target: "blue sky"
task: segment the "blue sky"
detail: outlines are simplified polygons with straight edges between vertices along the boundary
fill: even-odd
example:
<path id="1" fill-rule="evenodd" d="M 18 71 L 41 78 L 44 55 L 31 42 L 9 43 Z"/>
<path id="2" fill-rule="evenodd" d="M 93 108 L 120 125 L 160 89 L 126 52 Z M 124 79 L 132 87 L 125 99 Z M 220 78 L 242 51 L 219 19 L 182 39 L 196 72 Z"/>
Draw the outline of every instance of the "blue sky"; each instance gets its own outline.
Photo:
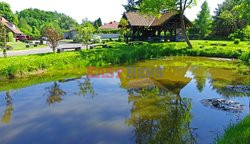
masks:
<path id="1" fill-rule="evenodd" d="M 0 0 L 6 2 L 10 4 L 13 11 L 19 11 L 28 8 L 38 8 L 43 10 L 56 11 L 64 13 L 72 17 L 78 21 L 79 23 L 83 18 L 87 18 L 92 21 L 100 17 L 102 18 L 103 22 L 107 22 L 114 21 L 114 20 L 119 21 L 124 10 L 122 6 L 122 4 L 126 4 L 128 0 Z M 204 0 L 198 0 L 198 2 L 197 6 L 187 10 L 186 15 L 189 19 L 193 20 L 195 19 L 197 14 L 200 10 L 200 7 Z M 211 10 L 212 15 L 214 11 L 218 4 L 222 3 L 225 0 L 208 0 L 209 5 Z"/>

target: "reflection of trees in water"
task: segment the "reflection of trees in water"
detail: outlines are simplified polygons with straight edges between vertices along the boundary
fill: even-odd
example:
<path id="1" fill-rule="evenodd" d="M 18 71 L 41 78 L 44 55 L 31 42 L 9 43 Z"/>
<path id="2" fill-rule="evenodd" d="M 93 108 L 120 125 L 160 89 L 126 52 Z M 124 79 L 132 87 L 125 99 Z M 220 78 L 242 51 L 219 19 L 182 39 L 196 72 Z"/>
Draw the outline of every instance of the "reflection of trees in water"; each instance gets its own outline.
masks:
<path id="1" fill-rule="evenodd" d="M 96 92 L 95 92 L 90 79 L 88 78 L 84 78 L 84 82 L 82 82 L 78 81 L 79 91 L 78 95 L 81 96 L 86 96 L 88 94 L 92 96 L 93 97 L 97 95 Z"/>
<path id="2" fill-rule="evenodd" d="M 133 102 L 133 106 L 131 110 L 131 117 L 127 120 L 128 124 L 134 126 L 135 138 L 136 143 L 142 144 L 147 143 L 173 143 L 177 144 L 188 143 L 196 143 L 195 139 L 191 131 L 190 126 L 191 119 L 192 119 L 190 111 L 191 107 L 191 99 L 183 99 L 178 95 L 174 94 L 170 92 L 167 92 L 158 88 L 152 88 L 148 89 L 135 90 L 131 89 L 129 91 L 129 102 Z"/>
<path id="3" fill-rule="evenodd" d="M 202 92 L 206 84 L 206 80 L 207 78 L 208 72 L 206 67 L 199 67 L 195 66 L 191 68 L 192 73 L 194 76 L 195 81 L 196 79 L 196 86 L 200 93 L 201 92 Z"/>
<path id="4" fill-rule="evenodd" d="M 52 86 L 51 84 L 51 86 L 46 88 L 48 97 L 47 100 L 47 102 L 50 106 L 50 104 L 59 103 L 62 101 L 62 96 L 66 95 L 66 92 L 65 92 L 61 89 L 59 84 L 56 82 L 54 82 Z"/>
<path id="5" fill-rule="evenodd" d="M 12 104 L 12 97 L 10 96 L 10 92 L 8 92 L 10 91 L 6 92 L 6 98 L 5 96 L 6 104 L 6 108 L 1 120 L 3 124 L 4 123 L 10 123 L 12 115 L 13 109 L 14 111 Z"/>

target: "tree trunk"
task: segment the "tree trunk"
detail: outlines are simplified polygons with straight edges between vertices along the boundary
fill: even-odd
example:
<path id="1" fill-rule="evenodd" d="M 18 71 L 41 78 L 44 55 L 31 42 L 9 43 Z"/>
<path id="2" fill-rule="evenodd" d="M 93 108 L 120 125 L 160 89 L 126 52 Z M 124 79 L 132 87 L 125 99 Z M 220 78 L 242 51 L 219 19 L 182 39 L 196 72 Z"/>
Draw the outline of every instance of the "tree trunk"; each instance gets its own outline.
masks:
<path id="1" fill-rule="evenodd" d="M 186 32 L 186 27 L 185 22 L 184 15 L 181 11 L 180 15 L 181 27 L 183 35 L 184 33 L 185 40 L 189 48 L 192 48 L 192 44 L 191 44 Z"/>
<path id="2" fill-rule="evenodd" d="M 7 51 L 5 47 L 3 50 L 3 55 L 6 59 L 7 55 Z"/>

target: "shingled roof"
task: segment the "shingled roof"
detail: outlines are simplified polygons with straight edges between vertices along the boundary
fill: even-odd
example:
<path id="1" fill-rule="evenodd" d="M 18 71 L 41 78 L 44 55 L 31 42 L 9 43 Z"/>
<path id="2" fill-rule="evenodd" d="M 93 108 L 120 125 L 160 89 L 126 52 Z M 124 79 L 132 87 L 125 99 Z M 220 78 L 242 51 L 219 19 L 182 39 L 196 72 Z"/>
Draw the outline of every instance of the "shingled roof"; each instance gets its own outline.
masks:
<path id="1" fill-rule="evenodd" d="M 125 13 L 124 16 L 127 20 L 131 26 L 143 26 L 147 27 L 152 26 L 160 26 L 169 20 L 173 17 L 177 15 L 177 14 L 169 12 L 161 14 L 161 17 L 159 18 L 155 16 L 153 16 L 141 14 L 137 12 L 127 12 L 129 13 Z M 190 24 L 190 22 L 186 17 L 186 19 Z"/>
<path id="2" fill-rule="evenodd" d="M 114 21 L 109 23 L 103 25 L 103 26 L 100 27 L 100 29 L 118 29 L 119 23 Z"/>
<path id="3" fill-rule="evenodd" d="M 15 25 L 11 23 L 3 17 L 0 17 L 0 23 L 2 23 L 11 31 L 15 34 L 23 34 Z"/>

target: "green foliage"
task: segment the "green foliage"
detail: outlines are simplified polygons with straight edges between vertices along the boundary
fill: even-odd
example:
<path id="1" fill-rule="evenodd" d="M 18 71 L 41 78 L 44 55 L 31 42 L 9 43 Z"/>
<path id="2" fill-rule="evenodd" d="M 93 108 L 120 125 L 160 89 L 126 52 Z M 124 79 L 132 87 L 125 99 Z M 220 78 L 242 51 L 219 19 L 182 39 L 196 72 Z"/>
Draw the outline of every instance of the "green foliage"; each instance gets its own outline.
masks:
<path id="1" fill-rule="evenodd" d="M 234 42 L 234 44 L 238 45 L 240 43 L 240 39 L 235 39 Z"/>
<path id="2" fill-rule="evenodd" d="M 245 29 L 243 31 L 245 39 L 248 39 L 246 40 L 250 41 L 250 25 L 247 25 Z"/>
<path id="3" fill-rule="evenodd" d="M 18 26 L 21 31 L 25 34 L 28 35 L 32 35 L 32 28 L 27 22 L 24 18 L 20 18 L 22 19 L 19 19 L 19 22 Z"/>
<path id="4" fill-rule="evenodd" d="M 15 24 L 19 23 L 18 22 L 17 16 L 13 13 L 10 7 L 10 5 L 4 2 L 0 2 L 0 16 L 4 17 L 6 19 L 10 22 L 14 23 Z"/>
<path id="5" fill-rule="evenodd" d="M 197 34 L 199 39 L 203 39 L 207 37 L 211 32 L 212 20 L 210 13 L 210 9 L 209 9 L 207 1 L 205 1 L 202 5 L 200 13 L 198 14 L 197 18 L 194 23 L 193 28 L 190 29 L 192 30 L 190 30 L 192 34 L 190 35 Z"/>
<path id="6" fill-rule="evenodd" d="M 233 125 L 226 129 L 224 136 L 218 139 L 216 143 L 219 144 L 249 144 L 250 142 L 250 116 L 247 116 L 245 119 L 236 125 Z"/>
<path id="7" fill-rule="evenodd" d="M 126 19 L 122 18 L 120 21 L 119 26 L 120 24 L 120 35 L 123 40 L 124 38 L 125 33 L 126 35 L 128 23 Z"/>
<path id="8" fill-rule="evenodd" d="M 59 41 L 63 39 L 63 35 L 61 30 L 60 27 L 56 27 L 56 26 L 52 24 L 49 24 L 43 27 L 43 32 L 44 36 L 46 36 L 48 38 L 49 46 L 52 48 L 54 53 L 56 52 L 56 47 L 58 46 L 59 42 Z"/>
<path id="9" fill-rule="evenodd" d="M 8 32 L 8 42 L 14 42 L 14 36 L 12 32 Z"/>
<path id="10" fill-rule="evenodd" d="M 7 52 L 6 54 L 7 49 L 6 51 L 7 39 L 6 30 L 5 25 L 1 23 L 0 26 L 0 46 L 3 51 L 4 58 L 5 57 L 7 57 Z"/>
<path id="11" fill-rule="evenodd" d="M 100 28 L 98 27 L 102 26 L 102 22 L 101 18 L 99 18 L 93 22 L 93 24 L 95 27 L 96 28 Z"/>
<path id="12" fill-rule="evenodd" d="M 68 31 L 73 28 L 74 28 L 78 25 L 76 21 L 70 17 L 66 15 L 61 13 L 45 11 L 37 9 L 26 9 L 17 13 L 19 20 L 22 26 L 20 28 L 24 33 L 36 38 L 41 36 L 42 28 L 48 23 L 55 23 L 59 26 L 62 31 Z"/>
<path id="13" fill-rule="evenodd" d="M 219 5 L 219 7 L 216 11 L 216 16 L 214 17 L 213 28 L 213 33 L 215 36 L 219 36 L 225 39 L 229 37 L 233 39 L 235 38 L 239 38 L 242 39 L 242 37 L 238 37 L 243 35 L 238 35 L 241 30 L 246 27 L 247 23 L 249 23 L 250 21 L 249 17 L 248 19 L 249 13 L 249 12 L 245 11 L 249 9 L 249 0 L 225 0 L 222 5 Z M 230 36 L 230 34 L 234 34 L 232 35 Z"/>
<path id="14" fill-rule="evenodd" d="M 139 10 L 139 6 L 142 2 L 142 0 L 128 0 L 128 1 L 127 5 L 123 5 L 124 9 L 125 7 L 126 12 L 136 11 Z"/>
<path id="15" fill-rule="evenodd" d="M 91 22 L 85 22 L 77 28 L 78 33 L 77 38 L 78 40 L 87 46 L 88 46 L 89 41 L 90 41 L 93 36 L 94 31 L 95 33 L 95 28 L 92 24 Z"/>

